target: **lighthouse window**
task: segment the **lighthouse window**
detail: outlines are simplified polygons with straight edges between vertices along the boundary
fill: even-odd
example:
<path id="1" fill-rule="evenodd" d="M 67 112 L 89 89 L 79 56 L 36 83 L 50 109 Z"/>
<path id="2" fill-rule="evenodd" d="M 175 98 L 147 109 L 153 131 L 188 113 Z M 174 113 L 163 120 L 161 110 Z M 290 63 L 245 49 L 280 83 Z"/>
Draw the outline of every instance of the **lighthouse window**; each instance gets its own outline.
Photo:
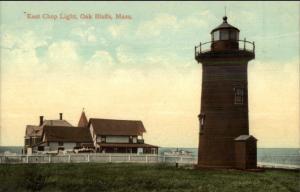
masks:
<path id="1" fill-rule="evenodd" d="M 236 88 L 234 89 L 235 91 L 235 98 L 234 103 L 237 104 L 243 104 L 244 100 L 243 102 L 244 93 L 244 89 L 242 88 Z"/>
<path id="2" fill-rule="evenodd" d="M 220 40 L 220 32 L 219 31 L 215 31 L 213 34 L 213 41 L 215 41 Z"/>
<path id="3" fill-rule="evenodd" d="M 237 40 L 238 39 L 237 35 L 238 33 L 236 31 L 232 30 L 230 32 L 230 40 Z"/>
<path id="4" fill-rule="evenodd" d="M 229 31 L 227 30 L 221 30 L 221 35 L 220 39 L 223 40 L 228 40 L 229 38 Z"/>
<path id="5" fill-rule="evenodd" d="M 203 134 L 204 132 L 204 128 L 205 114 L 201 113 L 200 115 L 199 113 L 198 119 L 199 117 L 200 125 L 200 134 Z"/>

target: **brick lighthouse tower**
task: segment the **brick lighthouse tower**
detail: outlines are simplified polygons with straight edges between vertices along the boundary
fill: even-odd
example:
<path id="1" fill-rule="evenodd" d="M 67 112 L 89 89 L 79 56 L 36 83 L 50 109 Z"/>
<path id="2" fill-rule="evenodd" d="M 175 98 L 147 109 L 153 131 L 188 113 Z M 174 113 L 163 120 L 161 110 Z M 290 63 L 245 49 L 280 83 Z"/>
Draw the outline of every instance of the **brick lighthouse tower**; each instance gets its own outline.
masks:
<path id="1" fill-rule="evenodd" d="M 199 120 L 199 136 L 198 167 L 212 167 L 231 168 L 250 169 L 256 167 L 256 140 L 253 136 L 249 135 L 248 102 L 247 66 L 249 61 L 255 58 L 255 43 L 244 40 L 239 40 L 239 29 L 231 25 L 227 21 L 227 17 L 225 16 L 221 25 L 211 31 L 211 42 L 202 43 L 195 47 L 195 58 L 198 63 L 202 63 L 202 84 L 201 107 L 201 111 L 198 116 Z"/>

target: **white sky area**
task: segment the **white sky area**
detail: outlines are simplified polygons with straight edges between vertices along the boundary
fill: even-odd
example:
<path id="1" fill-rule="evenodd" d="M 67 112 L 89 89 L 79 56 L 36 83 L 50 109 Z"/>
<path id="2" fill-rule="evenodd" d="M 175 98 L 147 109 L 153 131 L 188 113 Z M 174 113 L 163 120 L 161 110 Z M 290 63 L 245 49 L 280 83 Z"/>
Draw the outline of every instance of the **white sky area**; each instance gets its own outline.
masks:
<path id="1" fill-rule="evenodd" d="M 221 23 L 224 12 L 224 6 L 227 6 L 228 22 L 241 30 L 240 37 L 256 43 L 256 58 L 248 65 L 249 113 L 250 133 L 258 139 L 258 147 L 300 147 L 299 133 L 299 2 L 167 2 L 49 2 L 1 2 L 1 23 L 0 33 L 1 37 L 0 122 L 0 146 L 23 145 L 26 124 L 39 124 L 39 116 L 44 115 L 45 119 L 58 119 L 60 112 L 64 113 L 64 118 L 72 124 L 77 125 L 83 106 L 88 117 L 99 118 L 142 120 L 147 131 L 144 137 L 147 143 L 167 147 L 198 147 L 198 116 L 200 109 L 201 81 L 201 65 L 194 60 L 194 46 L 200 42 L 210 41 L 210 31 Z M 23 11 L 34 14 L 54 14 L 107 13 L 113 15 L 117 13 L 129 14 L 134 18 L 129 21 L 91 21 L 85 20 L 67 21 L 27 20 Z"/>

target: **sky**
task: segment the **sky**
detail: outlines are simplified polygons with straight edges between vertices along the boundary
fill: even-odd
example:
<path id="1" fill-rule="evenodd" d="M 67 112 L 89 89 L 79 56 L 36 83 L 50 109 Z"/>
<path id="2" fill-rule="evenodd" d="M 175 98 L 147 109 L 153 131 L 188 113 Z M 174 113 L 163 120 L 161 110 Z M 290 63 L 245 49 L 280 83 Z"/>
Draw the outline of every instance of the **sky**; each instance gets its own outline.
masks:
<path id="1" fill-rule="evenodd" d="M 0 94 L 0 146 L 23 145 L 26 124 L 39 124 L 39 116 L 43 115 L 47 119 L 58 119 L 61 111 L 65 119 L 76 126 L 83 108 L 88 118 L 98 118 L 142 120 L 147 131 L 144 137 L 146 142 L 164 147 L 198 147 L 198 116 L 200 108 L 202 66 L 194 60 L 194 46 L 202 42 L 210 41 L 210 31 L 221 23 L 225 5 L 229 23 L 240 29 L 240 38 L 256 42 L 256 58 L 248 64 L 249 117 L 250 133 L 258 139 L 258 147 L 300 147 L 299 114 L 299 22 L 300 2 L 69 2 L 65 2 L 0 2 L 1 15 L 0 30 L 1 49 Z M 129 15 L 130 19 L 95 19 L 94 14 L 110 15 L 114 18 L 116 14 Z M 64 20 L 69 14 L 76 15 L 77 19 Z M 35 15 L 40 15 L 40 19 L 31 19 Z M 83 19 L 89 15 L 94 17 L 91 19 Z"/>

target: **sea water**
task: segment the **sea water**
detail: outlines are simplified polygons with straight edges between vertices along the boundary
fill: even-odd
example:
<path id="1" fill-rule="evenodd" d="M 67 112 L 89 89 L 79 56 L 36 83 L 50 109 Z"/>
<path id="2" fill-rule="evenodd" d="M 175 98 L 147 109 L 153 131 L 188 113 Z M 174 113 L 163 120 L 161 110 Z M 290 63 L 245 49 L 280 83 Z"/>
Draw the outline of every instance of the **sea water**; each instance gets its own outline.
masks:
<path id="1" fill-rule="evenodd" d="M 300 166 L 300 148 L 258 148 L 257 151 L 257 161 L 261 163 L 280 164 L 295 166 Z M 188 151 L 192 152 L 192 155 L 196 157 L 198 156 L 198 149 L 196 148 L 174 148 L 162 147 L 160 148 L 159 149 L 159 153 L 162 154 L 165 152 L 176 151 L 176 150 L 180 151 L 181 150 Z"/>

